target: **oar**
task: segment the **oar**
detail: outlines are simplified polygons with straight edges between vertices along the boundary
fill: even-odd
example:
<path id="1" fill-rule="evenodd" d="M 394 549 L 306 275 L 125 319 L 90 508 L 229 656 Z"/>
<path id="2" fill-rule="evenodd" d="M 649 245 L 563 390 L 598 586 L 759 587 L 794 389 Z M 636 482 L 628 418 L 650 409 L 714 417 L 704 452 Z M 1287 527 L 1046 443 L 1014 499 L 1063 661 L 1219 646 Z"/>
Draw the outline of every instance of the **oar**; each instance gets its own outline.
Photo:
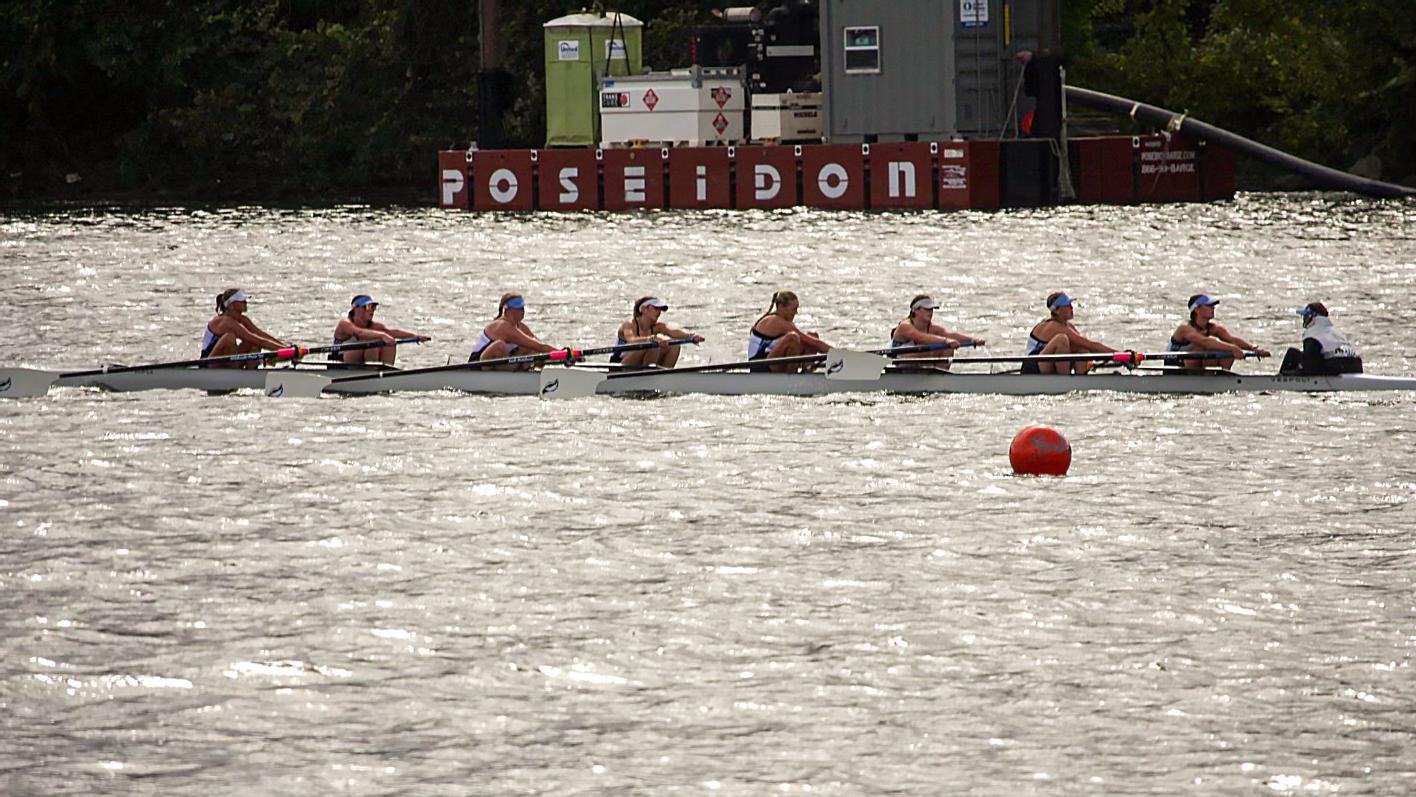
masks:
<path id="1" fill-rule="evenodd" d="M 668 369 L 624 372 L 607 375 L 607 379 L 636 378 L 682 373 L 693 373 L 784 365 L 798 365 L 826 362 L 825 373 L 827 379 L 866 381 L 878 378 L 889 358 L 902 354 L 962 348 L 977 345 L 971 342 L 956 344 L 939 343 L 860 351 L 833 347 L 829 352 L 774 358 L 768 358 Z M 938 361 L 948 362 L 947 358 Z"/>
<path id="2" fill-rule="evenodd" d="M 587 397 L 595 394 L 608 374 L 569 367 L 569 362 L 565 368 L 544 368 L 539 372 L 538 397 L 544 400 L 556 400 Z M 600 351 L 588 350 L 580 354 L 623 352 L 658 347 L 659 342 L 646 342 L 606 348 Z M 680 345 L 693 342 L 692 338 L 682 338 L 669 341 L 669 345 Z M 581 355 L 573 359 L 582 359 Z"/>
<path id="3" fill-rule="evenodd" d="M 295 372 L 270 372 L 266 378 L 266 394 L 272 397 L 294 397 L 307 398 L 319 396 L 327 387 L 376 379 L 480 369 L 493 366 L 506 366 L 550 362 L 572 362 L 591 356 L 657 348 L 660 344 L 657 340 L 621 345 L 583 349 L 568 348 L 547 352 L 480 361 L 473 361 L 416 369 L 389 371 L 335 378 L 315 374 Z M 578 377 L 570 376 L 551 393 L 564 389 L 567 395 L 573 391 L 572 381 L 576 381 L 575 387 L 584 388 Z M 691 337 L 668 341 L 668 345 L 681 345 L 694 342 Z M 554 369 L 558 374 L 563 369 Z"/>
<path id="4" fill-rule="evenodd" d="M 0 368 L 0 397 L 19 398 L 43 396 L 57 379 L 128 373 L 142 371 L 264 360 L 289 360 L 294 361 L 311 354 L 348 351 L 408 343 L 420 343 L 431 339 L 426 337 L 395 339 L 392 345 L 381 341 L 363 341 L 314 347 L 291 346 L 279 349 L 212 357 L 129 366 L 110 366 L 82 371 L 60 372 L 15 368 Z"/>
<path id="5" fill-rule="evenodd" d="M 913 365 L 1011 363 L 1038 362 L 1113 362 L 1123 365 L 1137 365 L 1146 360 L 1223 359 L 1235 356 L 1227 352 L 1217 351 L 1148 353 L 1124 351 L 1119 352 L 1053 354 L 1047 355 L 1009 355 L 982 357 L 944 358 L 915 358 L 893 364 L 897 367 L 907 367 Z M 1245 358 L 1256 358 L 1262 356 L 1253 351 L 1244 353 Z"/>

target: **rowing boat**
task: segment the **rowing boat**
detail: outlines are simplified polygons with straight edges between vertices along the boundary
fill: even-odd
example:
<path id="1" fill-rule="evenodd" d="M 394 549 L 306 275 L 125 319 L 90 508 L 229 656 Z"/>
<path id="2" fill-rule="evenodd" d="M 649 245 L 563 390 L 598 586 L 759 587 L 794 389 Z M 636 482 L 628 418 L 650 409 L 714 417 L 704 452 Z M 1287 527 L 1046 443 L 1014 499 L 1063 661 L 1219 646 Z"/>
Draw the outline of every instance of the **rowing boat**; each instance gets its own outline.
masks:
<path id="1" fill-rule="evenodd" d="M 1353 374 L 1334 376 L 1291 376 L 1242 374 L 1225 371 L 1201 374 L 1169 372 L 1095 372 L 1085 375 L 1048 375 L 1012 373 L 964 373 L 891 367 L 875 379 L 833 379 L 820 372 L 778 373 L 676 369 L 610 373 L 594 390 L 601 395 L 690 394 L 814 396 L 847 393 L 1052 395 L 1076 392 L 1108 392 L 1150 394 L 1210 394 L 1248 392 L 1416 391 L 1416 378 Z M 166 368 L 60 377 L 54 387 L 91 388 L 120 392 L 148 390 L 194 389 L 211 391 L 266 390 L 269 376 L 311 373 L 333 378 L 323 390 L 344 395 L 444 390 L 493 395 L 537 395 L 543 377 L 537 371 L 493 371 L 469 369 L 419 371 L 300 368 L 218 369 L 195 368 Z M 548 368 L 547 373 L 577 372 L 607 375 L 605 370 Z"/>

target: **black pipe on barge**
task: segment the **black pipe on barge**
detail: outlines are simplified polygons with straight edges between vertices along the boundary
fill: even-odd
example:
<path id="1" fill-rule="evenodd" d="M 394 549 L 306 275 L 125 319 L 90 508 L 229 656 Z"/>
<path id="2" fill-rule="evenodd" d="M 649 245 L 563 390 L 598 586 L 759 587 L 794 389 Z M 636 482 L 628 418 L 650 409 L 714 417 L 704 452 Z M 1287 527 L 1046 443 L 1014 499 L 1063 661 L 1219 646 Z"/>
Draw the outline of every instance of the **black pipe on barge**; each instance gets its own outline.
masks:
<path id="1" fill-rule="evenodd" d="M 1319 188 L 1348 191 L 1366 196 L 1385 198 L 1404 198 L 1416 196 L 1416 189 L 1361 177 L 1305 160 L 1206 123 L 1165 109 L 1121 97 L 1074 86 L 1066 86 L 1066 94 L 1068 101 L 1095 108 L 1126 114 L 1135 119 L 1157 125 L 1170 132 L 1178 132 L 1215 143 L 1312 180 Z"/>

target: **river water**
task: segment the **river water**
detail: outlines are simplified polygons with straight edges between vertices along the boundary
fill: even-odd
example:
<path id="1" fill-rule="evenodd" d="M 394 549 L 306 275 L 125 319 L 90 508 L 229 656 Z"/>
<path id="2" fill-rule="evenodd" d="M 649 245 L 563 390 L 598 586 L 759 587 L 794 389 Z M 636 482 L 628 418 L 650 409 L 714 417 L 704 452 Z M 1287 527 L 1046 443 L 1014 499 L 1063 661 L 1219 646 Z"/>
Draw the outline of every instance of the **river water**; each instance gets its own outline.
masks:
<path id="1" fill-rule="evenodd" d="M 594 398 L 563 402 L 441 394 L 270 401 L 261 394 L 57 392 L 0 406 L 0 793 L 29 794 L 1403 794 L 1416 790 L 1416 463 L 1416 398 L 1408 394 L 1039 397 Z M 1218 319 L 1257 344 L 1280 352 L 1302 334 L 1293 308 L 1320 298 L 1376 374 L 1416 374 L 1416 205 L 1308 194 L 1199 205 L 906 215 L 815 212 L 503 216 L 425 210 L 241 208 L 14 212 L 0 218 L 0 305 L 8 321 L 0 364 L 64 368 L 191 358 L 218 290 L 244 286 L 256 321 L 279 336 L 323 344 L 354 293 L 375 295 L 383 320 L 436 338 L 399 356 L 409 366 L 463 359 L 504 289 L 525 291 L 530 326 L 553 344 L 606 345 L 635 297 L 654 293 L 673 305 L 665 318 L 708 337 L 683 363 L 739 359 L 748 326 L 779 287 L 803 297 L 802 325 L 841 345 L 879 347 L 915 292 L 933 292 L 943 324 L 989 339 L 994 354 L 1019 352 L 1049 290 L 1070 291 L 1082 331 L 1115 345 L 1158 350 L 1197 291 L 1221 298 Z M 1075 448 L 1067 478 L 1014 477 L 1006 455 L 1013 433 L 1034 422 L 1058 428 Z"/>

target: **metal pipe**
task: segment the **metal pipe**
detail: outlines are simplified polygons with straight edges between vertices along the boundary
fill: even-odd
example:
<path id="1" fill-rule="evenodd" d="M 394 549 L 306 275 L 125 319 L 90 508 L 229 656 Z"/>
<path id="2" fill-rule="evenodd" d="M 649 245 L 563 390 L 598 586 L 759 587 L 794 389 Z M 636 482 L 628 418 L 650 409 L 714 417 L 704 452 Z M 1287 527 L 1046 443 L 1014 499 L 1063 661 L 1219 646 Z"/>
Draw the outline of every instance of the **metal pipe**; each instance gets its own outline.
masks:
<path id="1" fill-rule="evenodd" d="M 1134 119 L 1158 125 L 1169 132 L 1180 132 L 1224 146 L 1280 168 L 1309 178 L 1321 189 L 1343 190 L 1367 196 L 1386 198 L 1416 197 L 1416 189 L 1361 177 L 1305 160 L 1214 126 L 1165 109 L 1104 93 L 1068 85 L 1065 91 L 1067 98 L 1081 105 L 1127 114 Z"/>

